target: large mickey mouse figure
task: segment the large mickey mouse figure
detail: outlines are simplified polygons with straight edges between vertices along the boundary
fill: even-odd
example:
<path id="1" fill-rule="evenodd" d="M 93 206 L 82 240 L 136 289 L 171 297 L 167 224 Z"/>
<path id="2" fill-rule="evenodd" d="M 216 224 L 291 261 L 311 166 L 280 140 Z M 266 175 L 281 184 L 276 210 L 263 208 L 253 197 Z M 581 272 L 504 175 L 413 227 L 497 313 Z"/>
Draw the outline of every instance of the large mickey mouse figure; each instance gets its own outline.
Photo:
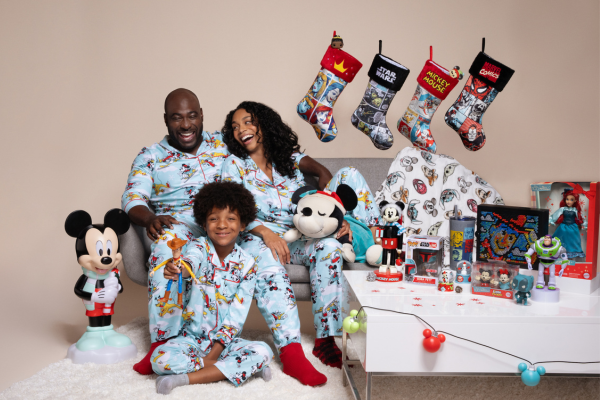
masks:
<path id="1" fill-rule="evenodd" d="M 406 205 L 399 201 L 394 203 L 390 203 L 384 200 L 379 204 L 380 212 L 384 221 L 386 221 L 385 225 L 377 228 L 377 244 L 370 247 L 367 251 L 367 262 L 372 265 L 380 265 L 379 273 L 385 274 L 389 267 L 390 273 L 397 274 L 396 262 L 400 253 L 402 248 L 403 236 L 405 229 L 402 225 L 402 213 Z"/>
<path id="2" fill-rule="evenodd" d="M 335 234 L 342 226 L 346 212 L 354 209 L 359 204 L 355 191 L 349 186 L 345 184 L 340 184 L 335 192 L 321 191 L 309 185 L 302 187 L 295 191 L 292 197 L 292 203 L 298 205 L 293 219 L 294 227 L 284 234 L 283 239 L 289 243 L 299 240 L 303 235 L 312 238 L 323 238 Z M 342 256 L 348 262 L 354 262 L 356 257 L 348 235 L 345 235 L 337 239 L 342 245 Z"/>
<path id="3" fill-rule="evenodd" d="M 74 291 L 77 296 L 82 299 L 89 321 L 89 325 L 83 336 L 69 349 L 68 356 L 75 363 L 91 362 L 100 363 L 114 363 L 136 355 L 137 351 L 135 346 L 127 336 L 115 332 L 111 323 L 111 317 L 114 313 L 114 303 L 118 294 L 123 291 L 117 266 L 123 258 L 119 252 L 119 242 L 118 235 L 124 234 L 130 228 L 130 222 L 126 213 L 119 209 L 112 209 L 106 213 L 103 224 L 92 224 L 92 219 L 87 212 L 80 210 L 72 212 L 65 221 L 65 230 L 69 236 L 76 238 L 76 244 L 75 248 L 78 262 L 82 269 L 83 273 L 75 284 Z"/>

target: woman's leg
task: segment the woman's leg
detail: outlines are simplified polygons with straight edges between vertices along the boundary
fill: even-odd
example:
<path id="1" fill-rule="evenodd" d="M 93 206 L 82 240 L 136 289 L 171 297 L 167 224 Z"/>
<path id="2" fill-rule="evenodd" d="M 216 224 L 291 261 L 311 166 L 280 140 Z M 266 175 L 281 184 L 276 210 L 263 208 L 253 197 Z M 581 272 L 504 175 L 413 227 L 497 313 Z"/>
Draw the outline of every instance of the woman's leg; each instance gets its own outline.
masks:
<path id="1" fill-rule="evenodd" d="M 314 319 L 314 324 L 317 334 L 313 354 L 319 358 L 325 365 L 341 368 L 341 352 L 337 347 L 333 338 L 342 334 L 342 327 L 341 308 L 343 291 L 342 286 L 342 269 L 343 263 L 341 251 L 341 244 L 333 238 L 325 238 L 294 242 L 289 245 L 293 263 L 300 263 L 310 268 L 312 308 Z"/>
<path id="2" fill-rule="evenodd" d="M 262 239 L 249 233 L 244 233 L 238 242 L 241 247 L 253 256 L 258 266 L 255 298 L 260 311 L 272 332 L 275 345 L 280 354 L 280 358 L 283 364 L 283 372 L 297 379 L 305 385 L 314 386 L 327 382 L 326 376 L 318 372 L 306 358 L 300 343 L 300 322 L 295 298 L 287 272 L 279 262 L 274 259 L 271 250 L 267 248 Z"/>

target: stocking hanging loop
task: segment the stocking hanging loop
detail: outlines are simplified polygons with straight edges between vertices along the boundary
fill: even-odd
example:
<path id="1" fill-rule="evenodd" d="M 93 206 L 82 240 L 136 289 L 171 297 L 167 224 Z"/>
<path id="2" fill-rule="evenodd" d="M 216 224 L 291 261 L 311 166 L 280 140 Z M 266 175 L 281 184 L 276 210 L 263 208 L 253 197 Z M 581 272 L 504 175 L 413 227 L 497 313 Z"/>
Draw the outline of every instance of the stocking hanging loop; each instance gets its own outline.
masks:
<path id="1" fill-rule="evenodd" d="M 432 60 L 432 46 L 430 46 L 430 60 Z"/>
<path id="2" fill-rule="evenodd" d="M 382 50 L 382 40 L 379 40 L 379 54 L 381 54 Z"/>
<path id="3" fill-rule="evenodd" d="M 485 37 L 483 37 L 482 40 L 482 53 L 486 52 L 485 51 Z"/>

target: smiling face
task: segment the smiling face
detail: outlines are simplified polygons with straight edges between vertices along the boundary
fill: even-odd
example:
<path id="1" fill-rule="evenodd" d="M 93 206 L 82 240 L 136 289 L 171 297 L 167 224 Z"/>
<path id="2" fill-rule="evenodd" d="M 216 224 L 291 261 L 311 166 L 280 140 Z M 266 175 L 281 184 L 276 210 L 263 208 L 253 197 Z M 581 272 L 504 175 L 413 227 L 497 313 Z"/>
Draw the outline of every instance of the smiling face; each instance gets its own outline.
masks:
<path id="1" fill-rule="evenodd" d="M 307 196 L 298 201 L 297 212 L 293 218 L 293 222 L 300 232 L 312 238 L 321 238 L 330 235 L 337 230 L 340 223 L 338 219 L 332 216 L 336 208 L 335 204 L 331 201 L 327 201 L 317 196 Z"/>
<path id="2" fill-rule="evenodd" d="M 219 257 L 223 255 L 222 259 L 232 251 L 239 234 L 245 227 L 241 222 L 238 212 L 236 210 L 232 211 L 227 207 L 223 209 L 218 209 L 217 207 L 213 207 L 212 211 L 208 213 L 204 227 L 208 236 L 211 240 Z"/>
<path id="3" fill-rule="evenodd" d="M 120 263 L 122 258 L 121 254 L 117 253 L 118 247 L 118 235 L 110 228 L 105 228 L 103 234 L 99 229 L 93 228 L 87 231 L 85 237 L 85 244 L 88 254 L 81 255 L 78 259 L 78 263 L 84 268 L 101 275 L 108 273 Z"/>
<path id="4" fill-rule="evenodd" d="M 326 97 L 327 97 L 327 101 L 330 103 L 334 102 L 338 97 L 340 93 L 340 89 L 336 88 L 330 91 L 329 91 Z"/>
<path id="5" fill-rule="evenodd" d="M 195 155 L 202 141 L 203 117 L 203 113 L 197 98 L 194 94 L 184 89 L 179 89 L 169 94 L 165 103 L 165 110 L 164 119 L 168 130 L 169 138 L 169 144 L 180 151 Z"/>
<path id="6" fill-rule="evenodd" d="M 232 118 L 232 125 L 233 135 L 236 141 L 245 148 L 249 155 L 250 154 L 262 149 L 263 145 L 261 140 L 262 133 L 257 123 L 253 121 L 252 115 L 244 109 L 239 109 L 234 114 Z"/>
<path id="7" fill-rule="evenodd" d="M 568 195 L 565 200 L 567 207 L 574 207 L 576 200 L 574 196 L 572 195 Z"/>

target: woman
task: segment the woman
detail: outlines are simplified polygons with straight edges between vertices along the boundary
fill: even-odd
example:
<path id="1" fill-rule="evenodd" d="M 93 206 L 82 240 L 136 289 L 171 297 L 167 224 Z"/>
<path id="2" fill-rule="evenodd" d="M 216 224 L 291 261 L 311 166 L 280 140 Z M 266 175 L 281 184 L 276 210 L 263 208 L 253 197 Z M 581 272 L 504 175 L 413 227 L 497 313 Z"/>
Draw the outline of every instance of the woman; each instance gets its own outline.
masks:
<path id="1" fill-rule="evenodd" d="M 341 276 L 342 265 L 341 244 L 334 238 L 301 240 L 288 244 L 280 237 L 292 227 L 293 207 L 291 200 L 293 193 L 305 184 L 303 173 L 319 176 L 319 189 L 334 191 L 340 183 L 348 184 L 356 191 L 359 202 L 350 219 L 353 223 L 371 226 L 378 224 L 380 216 L 364 178 L 353 168 L 345 168 L 337 172 L 335 177 L 322 165 L 300 152 L 297 135 L 281 119 L 278 113 L 267 106 L 256 102 L 243 102 L 227 116 L 223 130 L 224 141 L 233 155 L 223 164 L 222 179 L 240 182 L 254 194 L 258 210 L 257 219 L 246 228 L 249 232 L 243 239 L 242 248 L 253 254 L 262 246 L 267 246 L 282 265 L 288 263 L 302 264 L 310 268 L 311 290 L 314 320 L 317 336 L 313 353 L 326 365 L 341 368 L 341 353 L 334 342 L 334 336 L 342 336 L 342 319 L 340 313 L 342 298 L 342 284 L 337 280 L 329 279 L 330 276 Z M 352 234 L 349 222 L 345 221 L 337 236 Z"/>

